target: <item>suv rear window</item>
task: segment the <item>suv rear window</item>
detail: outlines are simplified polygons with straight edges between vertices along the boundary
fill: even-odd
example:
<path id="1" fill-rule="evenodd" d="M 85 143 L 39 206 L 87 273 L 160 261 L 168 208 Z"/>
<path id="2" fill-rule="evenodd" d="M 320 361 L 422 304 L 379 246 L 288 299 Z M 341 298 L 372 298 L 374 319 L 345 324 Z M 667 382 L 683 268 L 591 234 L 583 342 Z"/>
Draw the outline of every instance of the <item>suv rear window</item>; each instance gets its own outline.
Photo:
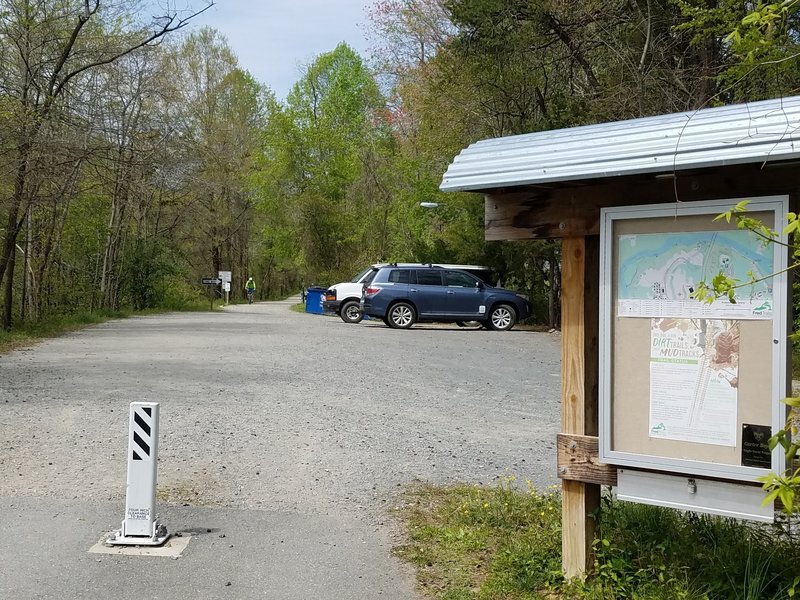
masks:
<path id="1" fill-rule="evenodd" d="M 442 285 L 441 271 L 430 269 L 421 269 L 416 271 L 417 283 L 421 285 Z"/>
<path id="2" fill-rule="evenodd" d="M 372 267 L 369 267 L 354 277 L 351 281 L 351 283 L 357 283 L 362 282 L 362 279 L 371 271 L 373 271 Z"/>
<path id="3" fill-rule="evenodd" d="M 406 269 L 397 269 L 393 270 L 389 273 L 388 281 L 392 283 L 410 283 L 410 271 Z"/>
<path id="4" fill-rule="evenodd" d="M 444 285 L 451 287 L 475 287 L 477 279 L 474 279 L 468 274 L 456 271 L 444 271 Z"/>
<path id="5" fill-rule="evenodd" d="M 371 283 L 378 272 L 378 269 L 376 269 L 372 268 L 370 273 L 368 273 L 364 278 L 363 277 L 362 284 L 367 285 Z"/>

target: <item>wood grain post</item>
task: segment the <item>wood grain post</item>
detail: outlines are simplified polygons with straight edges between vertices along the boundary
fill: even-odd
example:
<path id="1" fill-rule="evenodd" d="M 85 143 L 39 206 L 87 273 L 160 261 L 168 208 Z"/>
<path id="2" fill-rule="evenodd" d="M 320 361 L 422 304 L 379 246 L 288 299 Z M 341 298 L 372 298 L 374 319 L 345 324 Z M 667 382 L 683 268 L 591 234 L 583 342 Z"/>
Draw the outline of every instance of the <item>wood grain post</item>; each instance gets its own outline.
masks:
<path id="1" fill-rule="evenodd" d="M 599 240 L 597 236 L 564 238 L 562 245 L 562 287 L 561 291 L 562 325 L 562 434 L 597 435 L 598 423 L 597 385 L 598 361 Z M 593 565 L 592 545 L 595 534 L 595 521 L 589 515 L 599 507 L 600 485 L 562 479 L 562 567 L 566 578 L 584 577 Z"/>

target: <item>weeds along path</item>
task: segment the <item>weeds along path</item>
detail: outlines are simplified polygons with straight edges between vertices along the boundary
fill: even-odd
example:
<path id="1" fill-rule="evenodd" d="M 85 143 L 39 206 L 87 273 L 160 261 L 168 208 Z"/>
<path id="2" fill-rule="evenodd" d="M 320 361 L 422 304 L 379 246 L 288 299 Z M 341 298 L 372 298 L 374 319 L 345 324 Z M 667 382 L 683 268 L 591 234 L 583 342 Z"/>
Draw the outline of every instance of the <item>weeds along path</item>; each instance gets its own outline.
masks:
<path id="1" fill-rule="evenodd" d="M 336 318 L 294 313 L 285 302 L 232 306 L 223 312 L 174 314 L 113 321 L 0 357 L 0 497 L 52 497 L 82 500 L 123 501 L 125 492 L 128 403 L 135 401 L 161 402 L 159 500 L 170 503 L 229 508 L 288 510 L 317 514 L 347 513 L 379 528 L 403 486 L 417 479 L 438 483 L 462 482 L 490 484 L 509 474 L 543 487 L 555 482 L 555 439 L 559 421 L 559 335 L 516 330 L 506 333 L 426 325 L 399 332 L 373 322 L 349 325 Z"/>

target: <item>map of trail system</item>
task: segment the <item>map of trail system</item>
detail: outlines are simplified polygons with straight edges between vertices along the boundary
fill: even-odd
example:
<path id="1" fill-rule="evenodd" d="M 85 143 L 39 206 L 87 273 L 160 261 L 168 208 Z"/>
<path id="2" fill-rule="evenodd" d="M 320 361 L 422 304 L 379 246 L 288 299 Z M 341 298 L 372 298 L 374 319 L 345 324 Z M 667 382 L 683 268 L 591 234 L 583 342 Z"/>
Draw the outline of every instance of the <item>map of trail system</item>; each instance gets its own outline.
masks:
<path id="1" fill-rule="evenodd" d="M 748 319 L 771 319 L 773 308 L 773 283 L 771 278 L 738 288 L 735 292 L 735 304 L 726 298 L 719 298 L 709 305 L 690 297 L 702 280 L 709 285 L 719 272 L 741 283 L 767 276 L 774 272 L 774 254 L 773 247 L 751 231 L 726 231 L 620 235 L 618 239 L 617 315 L 621 317 L 692 317 Z"/>

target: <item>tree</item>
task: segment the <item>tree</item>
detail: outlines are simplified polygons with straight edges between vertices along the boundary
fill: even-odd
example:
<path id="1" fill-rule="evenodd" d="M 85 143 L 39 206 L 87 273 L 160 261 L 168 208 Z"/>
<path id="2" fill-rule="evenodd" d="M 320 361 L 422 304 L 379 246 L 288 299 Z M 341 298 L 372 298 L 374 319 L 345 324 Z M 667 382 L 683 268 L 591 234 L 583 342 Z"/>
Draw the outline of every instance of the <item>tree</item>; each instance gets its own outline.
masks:
<path id="1" fill-rule="evenodd" d="M 241 293 L 251 265 L 250 248 L 250 223 L 254 215 L 254 189 L 252 184 L 264 115 L 262 87 L 247 73 L 239 68 L 238 61 L 226 40 L 216 31 L 206 28 L 190 36 L 171 57 L 169 70 L 178 86 L 178 101 L 171 110 L 172 118 L 179 130 L 181 182 L 190 193 L 193 210 L 185 234 L 191 261 L 198 274 L 226 270 L 234 272 L 234 293 Z"/>
<path id="2" fill-rule="evenodd" d="M 372 168 L 385 140 L 381 118 L 384 103 L 375 81 L 358 55 L 347 44 L 340 44 L 336 49 L 315 59 L 289 94 L 285 106 L 272 103 L 265 140 L 264 160 L 275 180 L 265 189 L 273 196 L 263 205 L 275 209 L 278 204 L 286 205 L 278 210 L 292 220 L 298 245 L 297 250 L 311 277 L 337 277 L 350 270 L 352 258 L 362 253 L 361 247 L 367 233 L 366 227 L 374 208 L 373 188 L 365 196 L 365 168 Z"/>
<path id="3" fill-rule="evenodd" d="M 33 161 L 41 146 L 41 134 L 63 106 L 66 98 L 78 96 L 81 79 L 100 66 L 110 64 L 184 27 L 197 13 L 182 16 L 173 10 L 145 24 L 134 21 L 129 27 L 120 23 L 130 23 L 127 3 L 99 0 L 67 0 L 63 1 L 3 0 L 0 27 L 4 73 L 0 72 L 10 118 L 5 145 L 9 146 L 13 173 L 13 190 L 5 207 L 7 214 L 0 264 L 0 285 L 5 281 L 3 328 L 11 328 L 17 238 L 36 193 L 31 181 Z"/>
<path id="4" fill-rule="evenodd" d="M 776 3 L 743 3 L 732 0 L 720 0 L 716 2 L 702 2 L 698 0 L 681 0 L 678 5 L 685 20 L 676 29 L 690 33 L 693 46 L 713 47 L 717 57 L 717 68 L 707 75 L 717 85 L 719 94 L 714 96 L 715 101 L 723 103 L 774 98 L 795 89 L 800 79 L 800 63 L 797 59 L 800 48 L 798 37 L 800 21 L 800 4 L 795 0 L 787 0 Z"/>
<path id="5" fill-rule="evenodd" d="M 377 72 L 389 78 L 388 85 L 395 86 L 407 75 L 412 75 L 415 69 L 429 61 L 441 47 L 448 43 L 456 33 L 456 29 L 451 21 L 444 0 L 382 0 L 371 7 L 368 16 L 368 39 L 374 44 L 372 57 Z"/>

